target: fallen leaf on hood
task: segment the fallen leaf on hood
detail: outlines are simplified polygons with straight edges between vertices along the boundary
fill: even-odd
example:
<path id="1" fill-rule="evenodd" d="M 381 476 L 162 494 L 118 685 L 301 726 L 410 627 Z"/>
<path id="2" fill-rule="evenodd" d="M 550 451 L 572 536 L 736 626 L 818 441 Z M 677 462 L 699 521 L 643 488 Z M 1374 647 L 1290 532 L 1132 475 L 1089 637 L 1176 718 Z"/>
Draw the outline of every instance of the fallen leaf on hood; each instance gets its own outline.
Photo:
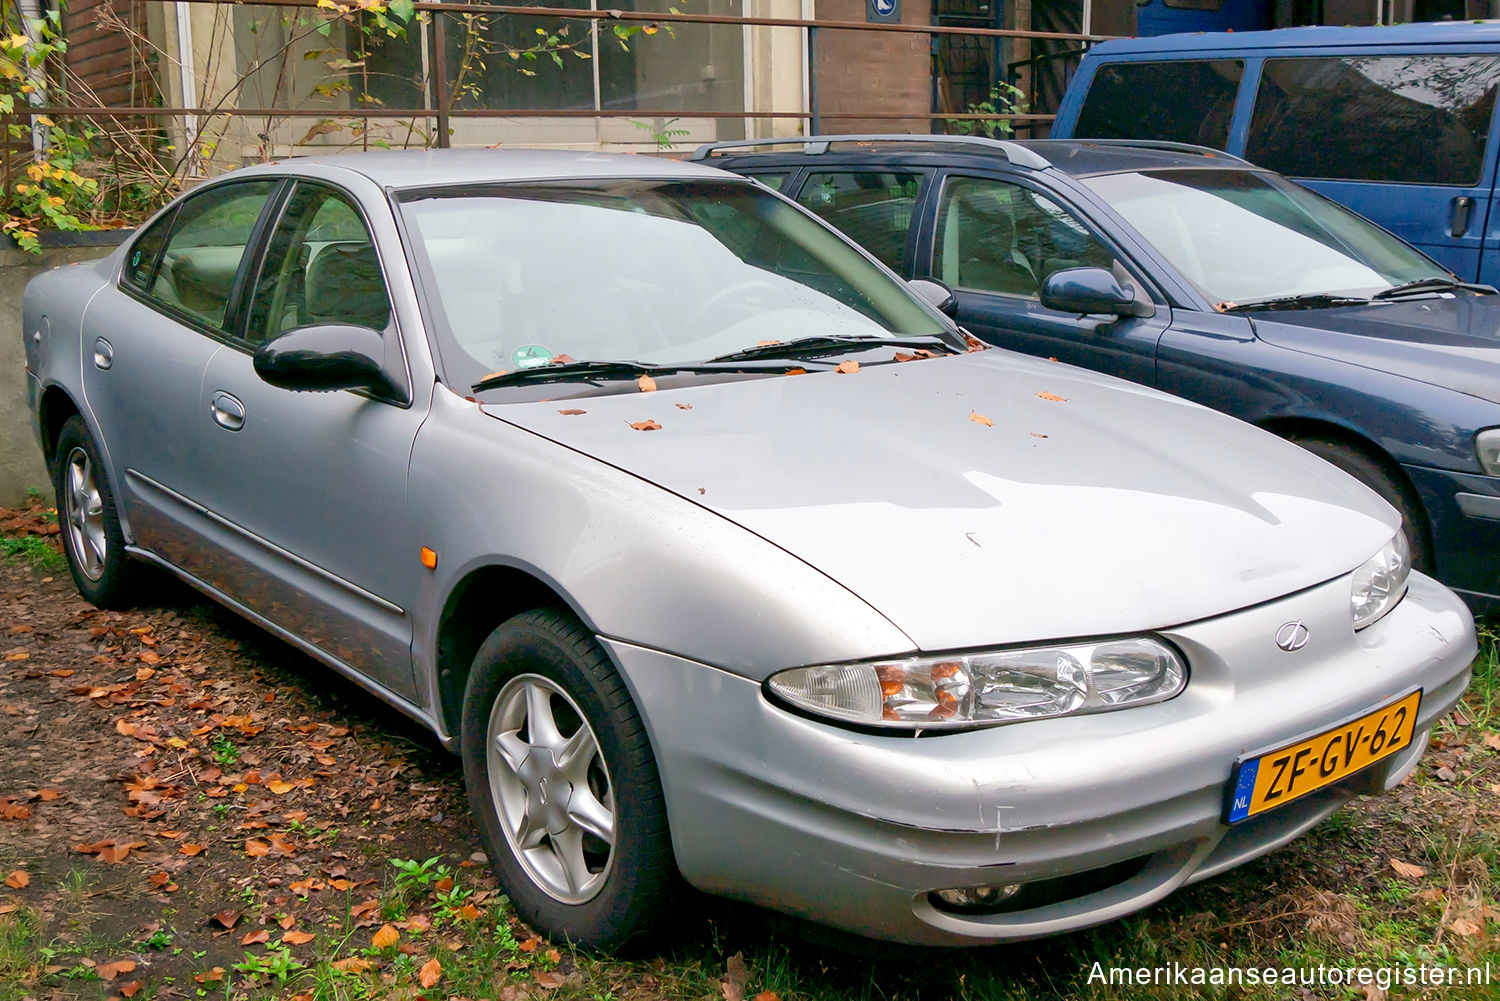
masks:
<path id="1" fill-rule="evenodd" d="M 567 409 L 562 409 L 557 411 L 558 414 L 566 416 L 573 416 L 586 414 L 586 411 L 582 409 L 572 408 Z"/>
<path id="2" fill-rule="evenodd" d="M 5 880 L 5 884 L 9 887 L 15 889 L 23 889 L 29 885 L 30 881 L 30 875 L 26 871 L 17 869 L 9 873 Z"/>
<path id="3" fill-rule="evenodd" d="M 442 967 L 437 958 L 431 958 L 420 968 L 418 976 L 419 982 L 424 989 L 433 987 L 442 977 Z"/>
<path id="4" fill-rule="evenodd" d="M 640 431 L 649 431 L 660 430 L 662 426 L 652 418 L 641 422 L 627 422 L 631 428 Z"/>
<path id="5" fill-rule="evenodd" d="M 674 406 L 678 409 L 685 410 L 689 410 L 693 409 L 693 405 L 686 403 L 675 403 Z"/>
<path id="6" fill-rule="evenodd" d="M 647 374 L 642 374 L 637 381 L 638 388 L 642 392 L 655 392 L 657 389 L 657 385 L 654 379 Z"/>
<path id="7" fill-rule="evenodd" d="M 112 981 L 121 974 L 134 971 L 137 965 L 135 961 L 126 959 L 99 965 L 94 968 L 94 972 L 103 980 Z"/>
<path id="8" fill-rule="evenodd" d="M 972 422 L 988 427 L 992 427 L 994 423 L 993 420 L 986 416 L 980 414 L 972 410 L 967 418 Z"/>
<path id="9" fill-rule="evenodd" d="M 808 370 L 798 367 L 787 369 L 784 374 L 788 376 L 798 376 L 806 374 Z"/>
<path id="10" fill-rule="evenodd" d="M 834 372 L 841 374 L 853 374 L 859 372 L 860 368 L 858 362 L 851 359 L 848 359 L 841 362 L 835 367 Z"/>
<path id="11" fill-rule="evenodd" d="M 773 339 L 768 339 L 766 340 L 762 340 L 757 342 L 756 346 L 759 347 L 774 346 L 783 343 L 779 340 Z"/>
<path id="12" fill-rule="evenodd" d="M 1412 879 L 1420 878 L 1426 875 L 1426 871 L 1423 867 L 1393 858 L 1390 861 L 1391 868 L 1399 875 L 1405 878 Z"/>
<path id="13" fill-rule="evenodd" d="M 572 357 L 564 353 L 565 354 L 559 354 L 550 359 L 549 364 L 557 365 L 570 364 L 576 361 Z"/>
<path id="14" fill-rule="evenodd" d="M 1045 400 L 1060 402 L 1066 402 L 1066 398 L 1062 396 L 1046 391 L 1042 391 L 1036 394 L 1038 398 Z"/>
<path id="15" fill-rule="evenodd" d="M 1034 432 L 1030 432 L 1030 435 L 1035 438 L 1044 439 L 1048 438 L 1048 435 L 1041 433 Z"/>

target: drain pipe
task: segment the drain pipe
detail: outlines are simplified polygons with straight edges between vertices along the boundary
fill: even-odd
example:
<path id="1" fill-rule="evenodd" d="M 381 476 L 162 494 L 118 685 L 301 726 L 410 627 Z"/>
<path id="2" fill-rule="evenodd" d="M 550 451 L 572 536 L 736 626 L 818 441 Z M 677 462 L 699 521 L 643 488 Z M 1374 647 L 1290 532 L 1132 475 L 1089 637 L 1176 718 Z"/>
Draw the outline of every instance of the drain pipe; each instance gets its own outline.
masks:
<path id="1" fill-rule="evenodd" d="M 182 107 L 188 109 L 194 108 L 198 100 L 194 67 L 192 30 L 190 18 L 190 4 L 179 0 L 175 5 L 178 50 L 179 78 Z M 198 116 L 186 112 L 183 116 L 184 144 L 183 156 L 191 163 L 198 136 Z"/>
<path id="2" fill-rule="evenodd" d="M 20 7 L 25 33 L 34 46 L 42 41 L 39 25 L 44 17 L 40 0 L 20 0 Z M 28 95 L 29 103 L 34 106 L 46 105 L 46 87 L 45 70 L 40 66 L 28 68 L 28 81 L 32 88 Z M 46 127 L 32 117 L 31 128 L 31 139 L 34 155 L 40 157 L 44 154 L 47 144 Z"/>

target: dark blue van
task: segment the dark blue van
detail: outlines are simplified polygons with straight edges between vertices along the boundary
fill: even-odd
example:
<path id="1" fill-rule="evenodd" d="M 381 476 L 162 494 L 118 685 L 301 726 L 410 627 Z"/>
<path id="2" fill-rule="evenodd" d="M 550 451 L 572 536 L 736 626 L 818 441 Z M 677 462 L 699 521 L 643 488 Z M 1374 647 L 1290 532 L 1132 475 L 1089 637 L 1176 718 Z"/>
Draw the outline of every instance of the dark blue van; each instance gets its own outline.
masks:
<path id="1" fill-rule="evenodd" d="M 1271 31 L 1185 34 L 1105 42 L 1086 53 L 1059 107 L 1052 137 L 1172 140 L 1219 148 L 1295 179 L 1383 225 L 1470 282 L 1500 283 L 1500 212 L 1493 209 L 1497 170 L 1496 95 L 1500 82 L 1500 23 L 1443 22 L 1397 26 L 1288 28 Z"/>

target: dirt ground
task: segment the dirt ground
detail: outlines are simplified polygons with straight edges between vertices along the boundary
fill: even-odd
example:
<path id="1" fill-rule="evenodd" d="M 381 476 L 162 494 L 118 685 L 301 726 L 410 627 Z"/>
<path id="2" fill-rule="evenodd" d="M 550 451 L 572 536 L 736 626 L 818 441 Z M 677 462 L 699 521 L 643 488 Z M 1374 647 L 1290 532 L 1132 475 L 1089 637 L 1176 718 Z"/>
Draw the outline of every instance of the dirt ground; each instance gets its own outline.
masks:
<path id="1" fill-rule="evenodd" d="M 324 668 L 181 585 L 165 581 L 129 613 L 101 612 L 80 599 L 51 545 L 35 534 L 10 544 L 0 569 L 0 1001 L 28 998 L 181 998 L 285 996 L 305 1001 L 377 998 L 705 998 L 758 1001 L 786 998 L 1346 998 L 1379 1001 L 1387 995 L 1353 990 L 1238 992 L 1096 990 L 1085 977 L 1092 962 L 1379 963 L 1495 963 L 1495 984 L 1480 991 L 1392 991 L 1391 997 L 1500 998 L 1500 732 L 1493 639 L 1487 637 L 1488 665 L 1459 715 L 1442 727 L 1416 776 L 1389 796 L 1359 802 L 1283 851 L 1174 896 L 1140 917 L 1048 943 L 936 955 L 875 947 L 860 957 L 800 941 L 805 937 L 744 908 L 691 902 L 677 927 L 627 960 L 594 960 L 538 938 L 511 915 L 491 876 L 467 812 L 458 764 L 421 728 Z M 0 529 L 47 531 L 36 513 Z"/>

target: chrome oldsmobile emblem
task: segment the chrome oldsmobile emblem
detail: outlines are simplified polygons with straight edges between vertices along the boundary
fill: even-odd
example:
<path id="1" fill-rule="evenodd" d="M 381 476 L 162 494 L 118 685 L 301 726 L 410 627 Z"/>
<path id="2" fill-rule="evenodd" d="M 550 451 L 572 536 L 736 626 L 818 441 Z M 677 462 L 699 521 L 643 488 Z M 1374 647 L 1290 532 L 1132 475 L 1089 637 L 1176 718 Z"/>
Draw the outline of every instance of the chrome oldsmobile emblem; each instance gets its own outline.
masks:
<path id="1" fill-rule="evenodd" d="M 1303 622 L 1299 619 L 1282 624 L 1276 635 L 1276 645 L 1285 652 L 1295 652 L 1305 647 L 1310 638 L 1310 632 Z"/>

